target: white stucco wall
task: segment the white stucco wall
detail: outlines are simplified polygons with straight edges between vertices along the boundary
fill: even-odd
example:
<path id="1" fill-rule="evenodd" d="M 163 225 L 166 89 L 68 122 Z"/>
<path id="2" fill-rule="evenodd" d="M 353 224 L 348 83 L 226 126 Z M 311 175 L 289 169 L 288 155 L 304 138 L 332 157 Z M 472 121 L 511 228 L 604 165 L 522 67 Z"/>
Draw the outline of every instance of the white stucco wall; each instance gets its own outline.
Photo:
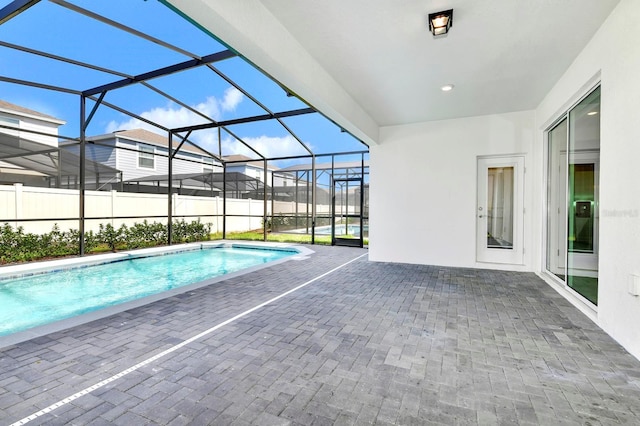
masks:
<path id="1" fill-rule="evenodd" d="M 534 135 L 535 114 L 529 111 L 414 124 L 381 128 L 380 145 L 371 147 L 370 240 L 370 260 L 454 266 L 490 268 L 506 268 L 502 264 L 476 263 L 476 227 L 477 157 L 490 155 L 525 154 L 525 166 L 529 165 Z M 525 266 L 506 266 L 507 269 L 531 270 L 531 215 L 525 214 Z M 525 174 L 525 208 L 531 212 L 531 173 Z"/>
<path id="2" fill-rule="evenodd" d="M 627 291 L 631 274 L 640 275 L 640 189 L 637 170 L 640 157 L 640 127 L 638 123 L 638 113 L 640 106 L 640 2 L 636 0 L 622 0 L 590 42 L 536 110 L 537 121 L 536 148 L 541 149 L 543 145 L 543 132 L 548 124 L 580 96 L 596 81 L 601 80 L 600 228 L 599 287 L 599 304 L 597 310 L 597 323 L 634 355 L 640 359 L 640 296 L 633 296 Z M 539 252 L 537 264 L 539 269 L 543 253 Z M 542 154 L 538 152 L 536 156 L 541 158 Z"/>

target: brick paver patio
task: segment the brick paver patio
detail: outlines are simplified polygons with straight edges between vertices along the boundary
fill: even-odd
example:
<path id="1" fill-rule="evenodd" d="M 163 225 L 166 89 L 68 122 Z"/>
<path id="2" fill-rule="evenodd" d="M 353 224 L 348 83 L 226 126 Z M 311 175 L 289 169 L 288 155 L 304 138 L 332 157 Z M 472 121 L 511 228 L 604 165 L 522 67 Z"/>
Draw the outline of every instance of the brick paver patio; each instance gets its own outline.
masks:
<path id="1" fill-rule="evenodd" d="M 339 424 L 464 424 L 577 425 L 640 424 L 640 363 L 534 274 L 367 262 L 366 256 L 280 299 L 185 344 L 192 337 L 365 253 L 366 249 L 315 247 L 310 260 L 291 261 L 30 341 L 0 349 L 0 425 L 12 424 L 60 401 L 59 406 L 28 424 L 129 425 L 232 424 L 236 425 Z M 164 351 L 168 352 L 152 362 L 126 370 Z M 116 375 L 115 379 L 92 390 L 87 389 Z M 66 402 L 67 398 L 85 389 L 85 394 Z"/>

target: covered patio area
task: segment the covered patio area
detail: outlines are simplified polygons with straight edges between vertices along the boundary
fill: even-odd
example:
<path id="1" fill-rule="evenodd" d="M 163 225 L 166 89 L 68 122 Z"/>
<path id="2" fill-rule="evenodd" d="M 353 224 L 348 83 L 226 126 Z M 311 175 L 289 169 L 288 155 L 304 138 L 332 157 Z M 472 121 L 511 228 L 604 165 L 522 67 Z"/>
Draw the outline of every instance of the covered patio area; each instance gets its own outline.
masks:
<path id="1" fill-rule="evenodd" d="M 640 422 L 640 363 L 542 280 L 531 273 L 369 262 L 366 249 L 315 246 L 308 260 L 288 262 L 63 331 L 0 350 L 0 421 L 4 424 L 260 424 L 522 424 L 634 424 Z"/>

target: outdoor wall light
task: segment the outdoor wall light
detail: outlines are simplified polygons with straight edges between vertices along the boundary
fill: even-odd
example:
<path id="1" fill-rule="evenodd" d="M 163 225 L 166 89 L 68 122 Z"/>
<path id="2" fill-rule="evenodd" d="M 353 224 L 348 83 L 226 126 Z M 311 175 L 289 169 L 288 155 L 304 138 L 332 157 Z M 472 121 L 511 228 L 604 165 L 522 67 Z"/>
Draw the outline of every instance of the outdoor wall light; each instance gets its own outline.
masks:
<path id="1" fill-rule="evenodd" d="M 429 28 L 434 36 L 446 35 L 452 26 L 452 21 L 453 9 L 448 10 L 429 14 Z"/>

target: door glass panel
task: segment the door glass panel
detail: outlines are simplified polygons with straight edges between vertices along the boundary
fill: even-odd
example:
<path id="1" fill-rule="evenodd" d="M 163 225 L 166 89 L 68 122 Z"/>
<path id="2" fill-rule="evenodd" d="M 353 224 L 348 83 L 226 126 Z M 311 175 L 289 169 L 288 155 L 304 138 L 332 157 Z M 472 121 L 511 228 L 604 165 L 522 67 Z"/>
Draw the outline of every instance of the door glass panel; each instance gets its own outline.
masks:
<path id="1" fill-rule="evenodd" d="M 523 198 L 525 156 L 496 156 L 494 157 L 478 157 L 477 162 L 477 186 L 476 225 L 476 261 L 483 262 L 510 264 L 523 264 L 524 247 L 523 242 L 524 217 Z"/>
<path id="2" fill-rule="evenodd" d="M 489 167 L 487 174 L 487 247 L 499 249 L 513 249 L 514 223 L 514 167 Z"/>
<path id="3" fill-rule="evenodd" d="M 566 209 L 567 203 L 566 152 L 568 140 L 568 129 L 566 117 L 548 133 L 548 166 L 547 189 L 547 240 L 546 263 L 547 270 L 565 281 L 566 239 L 567 233 L 566 229 L 567 221 Z"/>
<path id="4" fill-rule="evenodd" d="M 598 203 L 600 131 L 600 92 L 599 87 L 569 112 L 568 171 L 568 195 L 567 216 L 568 222 L 567 249 L 567 285 L 592 302 L 597 305 L 598 275 Z"/>
<path id="5" fill-rule="evenodd" d="M 362 220 L 362 179 L 358 178 L 351 178 L 349 179 L 338 179 L 334 180 L 333 195 L 333 211 L 334 211 L 332 223 L 332 244 L 337 245 L 356 246 L 363 247 Z"/>
<path id="6" fill-rule="evenodd" d="M 571 288 L 593 303 L 597 305 L 598 279 L 598 237 L 599 219 L 598 215 L 599 201 L 598 189 L 599 183 L 600 113 L 600 92 L 599 87 L 569 112 L 567 117 L 548 133 L 547 206 L 547 243 L 546 264 L 547 270 L 559 277 Z"/>

